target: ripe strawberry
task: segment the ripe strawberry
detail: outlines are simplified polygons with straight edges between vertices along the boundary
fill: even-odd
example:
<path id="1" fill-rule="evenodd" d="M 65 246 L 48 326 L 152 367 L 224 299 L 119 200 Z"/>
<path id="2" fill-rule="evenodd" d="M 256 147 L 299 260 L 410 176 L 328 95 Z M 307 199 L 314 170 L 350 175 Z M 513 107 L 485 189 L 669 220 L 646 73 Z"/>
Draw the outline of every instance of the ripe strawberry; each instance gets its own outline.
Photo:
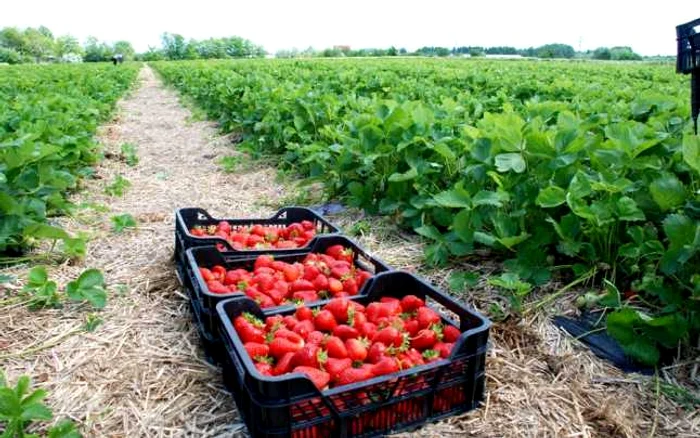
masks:
<path id="1" fill-rule="evenodd" d="M 313 383 L 319 390 L 323 390 L 328 384 L 330 380 L 330 376 L 327 372 L 320 370 L 316 368 L 305 366 L 298 366 L 293 369 L 293 372 L 298 372 L 306 375 Z"/>
<path id="2" fill-rule="evenodd" d="M 377 326 L 373 323 L 369 322 L 365 322 L 357 326 L 357 327 L 359 334 L 369 339 L 373 339 L 373 338 L 377 331 Z"/>
<path id="3" fill-rule="evenodd" d="M 331 246 L 326 249 L 325 254 L 330 256 L 335 259 L 337 259 L 341 256 L 342 252 L 346 249 L 343 246 L 338 244 L 339 245 L 335 245 Z"/>
<path id="4" fill-rule="evenodd" d="M 420 298 L 414 295 L 405 295 L 401 300 L 401 305 L 403 312 L 412 312 L 416 310 L 421 307 L 425 306 L 425 302 Z"/>
<path id="5" fill-rule="evenodd" d="M 431 349 L 439 339 L 438 334 L 432 329 L 421 329 L 415 337 L 411 339 L 411 347 L 421 350 Z"/>
<path id="6" fill-rule="evenodd" d="M 299 236 L 303 234 L 304 230 L 304 228 L 298 223 L 292 223 L 286 228 L 289 238 L 293 239 L 294 238 Z"/>
<path id="7" fill-rule="evenodd" d="M 301 320 L 293 329 L 294 332 L 298 334 L 304 339 L 308 337 L 310 333 L 314 331 L 315 329 L 314 323 L 310 320 Z"/>
<path id="8" fill-rule="evenodd" d="M 343 340 L 336 336 L 331 336 L 326 339 L 325 343 L 325 347 L 328 355 L 328 357 L 341 359 L 348 357 L 348 352 L 344 343 L 343 344 Z"/>
<path id="9" fill-rule="evenodd" d="M 287 240 L 279 240 L 276 244 L 276 248 L 281 249 L 288 249 L 297 248 L 297 244 L 295 242 Z"/>
<path id="10" fill-rule="evenodd" d="M 281 358 L 279 358 L 276 364 L 273 369 L 273 375 L 277 376 L 288 373 L 292 370 L 291 363 L 295 353 L 293 352 L 289 352 L 284 354 Z"/>
<path id="11" fill-rule="evenodd" d="M 310 333 L 306 339 L 307 344 L 308 343 L 312 343 L 317 345 L 321 345 L 325 339 L 326 335 L 319 331 L 315 330 Z"/>
<path id="12" fill-rule="evenodd" d="M 390 357 L 384 357 L 372 366 L 372 374 L 375 376 L 380 376 L 397 372 L 401 369 L 400 368 L 396 358 Z"/>
<path id="13" fill-rule="evenodd" d="M 211 268 L 212 275 L 213 275 L 215 280 L 222 282 L 224 281 L 226 274 L 226 270 L 223 266 L 217 265 Z"/>
<path id="14" fill-rule="evenodd" d="M 368 320 L 364 312 L 358 311 L 353 307 L 349 312 L 348 319 L 348 325 L 358 328 Z"/>
<path id="15" fill-rule="evenodd" d="M 312 280 L 313 288 L 318 291 L 325 291 L 329 290 L 329 278 L 324 275 L 319 273 L 316 277 Z"/>
<path id="16" fill-rule="evenodd" d="M 279 360 L 284 354 L 289 353 L 295 353 L 304 347 L 302 343 L 301 347 L 298 343 L 293 342 L 288 339 L 281 337 L 276 337 L 270 342 L 269 347 L 269 352 L 271 356 Z"/>
<path id="17" fill-rule="evenodd" d="M 263 244 L 265 242 L 264 237 L 256 234 L 251 234 L 247 236 L 246 243 L 245 242 L 246 247 L 251 248 L 256 248 L 259 244 Z"/>
<path id="18" fill-rule="evenodd" d="M 320 368 L 320 363 L 324 362 L 327 357 L 326 353 L 322 351 L 318 345 L 314 344 L 306 343 L 303 347 L 296 352 L 292 361 L 292 366 L 308 366 L 316 368 Z"/>
<path id="19" fill-rule="evenodd" d="M 325 370 L 330 374 L 331 380 L 335 382 L 338 378 L 342 371 L 351 367 L 352 363 L 351 359 L 347 358 L 338 359 L 329 357 L 323 366 Z"/>
<path id="20" fill-rule="evenodd" d="M 251 342 L 264 343 L 265 341 L 264 330 L 265 324 L 260 320 L 251 314 L 246 312 L 234 319 L 234 327 L 236 330 L 243 343 Z"/>
<path id="21" fill-rule="evenodd" d="M 371 322 L 375 323 L 381 318 L 387 318 L 391 316 L 391 308 L 384 303 L 376 302 L 372 302 L 367 306 L 366 313 L 367 319 Z"/>
<path id="22" fill-rule="evenodd" d="M 284 291 L 274 288 L 268 291 L 267 290 L 267 295 L 274 301 L 276 305 L 280 305 L 284 302 L 287 297 L 287 293 Z"/>
<path id="23" fill-rule="evenodd" d="M 362 288 L 362 286 L 373 276 L 370 272 L 362 270 L 358 270 L 356 273 L 356 280 L 358 288 Z"/>
<path id="24" fill-rule="evenodd" d="M 304 344 L 304 339 L 297 333 L 293 331 L 286 328 L 280 328 L 272 334 L 272 338 L 284 338 L 289 340 L 298 345 L 300 349 Z"/>
<path id="25" fill-rule="evenodd" d="M 374 342 L 370 347 L 368 351 L 367 358 L 367 362 L 371 363 L 375 363 L 379 362 L 382 358 L 386 357 L 386 352 L 387 348 L 386 345 L 381 342 Z"/>
<path id="26" fill-rule="evenodd" d="M 269 347 L 267 344 L 254 342 L 244 342 L 244 347 L 250 357 L 250 358 L 254 359 L 258 357 L 266 357 L 269 353 Z"/>
<path id="27" fill-rule="evenodd" d="M 215 294 L 225 294 L 230 293 L 230 289 L 219 281 L 218 280 L 214 280 L 207 283 L 207 287 L 210 293 Z"/>
<path id="28" fill-rule="evenodd" d="M 420 329 L 418 321 L 416 319 L 412 319 L 407 321 L 404 323 L 404 330 L 412 337 L 416 336 L 416 335 Z"/>
<path id="29" fill-rule="evenodd" d="M 209 269 L 200 267 L 199 269 L 200 273 L 200 274 L 205 282 L 209 282 L 215 280 L 215 278 L 213 274 Z"/>
<path id="30" fill-rule="evenodd" d="M 347 350 L 348 356 L 353 362 L 361 362 L 365 360 L 367 356 L 368 352 L 367 347 L 367 342 L 357 339 L 349 339 L 345 341 L 345 345 Z"/>
<path id="31" fill-rule="evenodd" d="M 292 294 L 292 299 L 296 300 L 300 300 L 302 302 L 309 302 L 318 301 L 319 297 L 318 293 L 314 290 L 303 290 L 301 291 L 297 291 Z"/>
<path id="32" fill-rule="evenodd" d="M 300 223 L 303 229 L 308 231 L 311 230 L 315 230 L 316 228 L 315 224 L 311 221 L 307 220 L 304 220 Z"/>
<path id="33" fill-rule="evenodd" d="M 273 374 L 273 368 L 271 364 L 266 362 L 256 362 L 255 364 L 255 368 L 263 375 L 268 376 L 272 376 Z"/>
<path id="34" fill-rule="evenodd" d="M 434 345 L 433 349 L 439 353 L 440 357 L 444 358 L 448 358 L 450 356 L 452 349 L 454 345 L 453 343 L 439 342 L 438 342 Z"/>
<path id="35" fill-rule="evenodd" d="M 295 313 L 296 318 L 300 321 L 305 320 L 313 320 L 314 317 L 312 309 L 304 306 L 299 306 L 301 307 L 298 307 Z"/>
<path id="36" fill-rule="evenodd" d="M 286 265 L 283 269 L 282 271 L 284 275 L 284 278 L 289 282 L 293 282 L 299 278 L 300 277 L 300 273 L 298 269 L 294 266 L 290 265 Z"/>
<path id="37" fill-rule="evenodd" d="M 337 321 L 343 323 L 348 320 L 349 300 L 344 298 L 336 298 L 338 299 L 333 299 L 324 306 L 323 309 L 329 311 L 334 317 Z"/>
<path id="38" fill-rule="evenodd" d="M 401 347 L 404 342 L 404 336 L 400 331 L 393 327 L 387 327 L 380 330 L 376 333 L 372 339 L 373 342 L 380 342 L 388 346 Z"/>
<path id="39" fill-rule="evenodd" d="M 304 264 L 303 279 L 309 281 L 313 281 L 320 273 L 320 271 L 316 266 L 308 264 Z"/>
<path id="40" fill-rule="evenodd" d="M 336 326 L 332 333 L 335 336 L 343 340 L 346 340 L 352 338 L 357 338 L 359 335 L 359 331 L 355 328 L 345 324 L 341 324 Z"/>
<path id="41" fill-rule="evenodd" d="M 267 268 L 272 267 L 271 266 L 274 261 L 274 257 L 271 255 L 261 255 L 256 258 L 256 259 L 254 263 L 254 270 L 257 270 L 256 271 L 260 268 L 265 267 Z"/>
<path id="42" fill-rule="evenodd" d="M 295 316 L 291 315 L 287 315 L 283 317 L 283 319 L 284 323 L 287 328 L 291 330 L 292 329 L 298 324 L 298 320 Z"/>
<path id="43" fill-rule="evenodd" d="M 367 380 L 373 377 L 373 376 L 370 370 L 366 368 L 347 368 L 340 373 L 337 380 L 337 385 L 340 386 L 354 383 L 362 381 Z"/>
<path id="44" fill-rule="evenodd" d="M 422 354 L 423 359 L 424 358 L 427 363 L 430 363 L 439 360 L 441 356 L 439 352 L 435 350 L 430 349 L 426 349 Z"/>
<path id="45" fill-rule="evenodd" d="M 305 290 L 315 290 L 314 284 L 310 281 L 302 279 L 298 279 L 291 283 L 290 289 L 293 292 Z"/>
<path id="46" fill-rule="evenodd" d="M 419 351 L 414 348 L 409 348 L 406 353 L 407 355 L 415 365 L 420 365 L 424 364 L 424 361 L 422 355 Z"/>
<path id="47" fill-rule="evenodd" d="M 452 343 L 456 342 L 459 337 L 460 337 L 461 333 L 458 328 L 448 324 L 445 324 L 442 331 L 443 337 L 443 341 L 447 343 Z"/>
<path id="48" fill-rule="evenodd" d="M 330 293 L 334 296 L 343 291 L 343 285 L 341 281 L 335 278 L 328 278 L 328 289 Z"/>
<path id="49" fill-rule="evenodd" d="M 280 315 L 274 315 L 266 318 L 265 321 L 265 329 L 268 333 L 273 332 L 282 327 L 284 327 L 283 317 Z"/>
<path id="50" fill-rule="evenodd" d="M 420 329 L 425 329 L 429 327 L 434 324 L 439 324 L 441 321 L 439 314 L 430 308 L 424 306 L 417 309 L 417 318 L 419 325 Z"/>
<path id="51" fill-rule="evenodd" d="M 272 289 L 276 280 L 272 275 L 263 273 L 254 275 L 252 283 L 257 285 L 259 290 L 262 292 L 266 292 Z"/>
<path id="52" fill-rule="evenodd" d="M 343 286 L 343 290 L 352 296 L 357 295 L 358 291 L 358 287 L 357 283 L 354 278 L 349 278 L 342 282 Z"/>
<path id="53" fill-rule="evenodd" d="M 332 332 L 337 325 L 337 323 L 332 313 L 328 310 L 322 310 L 314 317 L 314 322 L 317 329 L 323 331 L 328 332 Z"/>

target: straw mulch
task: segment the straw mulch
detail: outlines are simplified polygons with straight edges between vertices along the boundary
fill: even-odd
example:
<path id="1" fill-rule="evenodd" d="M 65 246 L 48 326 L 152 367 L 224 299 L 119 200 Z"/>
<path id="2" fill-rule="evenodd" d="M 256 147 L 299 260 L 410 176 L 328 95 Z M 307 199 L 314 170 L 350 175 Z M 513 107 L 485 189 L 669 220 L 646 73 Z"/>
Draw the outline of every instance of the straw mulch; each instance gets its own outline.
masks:
<path id="1" fill-rule="evenodd" d="M 183 206 L 199 206 L 220 217 L 269 216 L 272 204 L 283 202 L 296 194 L 287 184 L 280 183 L 273 168 L 253 166 L 236 173 L 221 173 L 215 159 L 233 153 L 230 138 L 219 136 L 210 123 L 192 121 L 173 91 L 166 89 L 147 67 L 140 74 L 140 87 L 123 101 L 115 121 L 103 127 L 100 137 L 107 153 L 95 179 L 87 181 L 75 201 L 87 203 L 87 208 L 61 222 L 72 231 L 85 231 L 92 236 L 86 261 L 50 267 L 50 276 L 62 285 L 90 266 L 102 269 L 110 286 L 109 306 L 97 315 L 105 322 L 92 334 L 80 329 L 90 309 L 73 305 L 57 310 L 30 311 L 23 305 L 5 306 L 0 313 L 0 366 L 13 382 L 20 374 L 29 374 L 36 384 L 50 391 L 48 401 L 57 418 L 73 418 L 88 437 L 214 437 L 245 436 L 245 431 L 232 400 L 220 382 L 220 371 L 207 363 L 198 347 L 196 330 L 192 327 L 186 295 L 181 292 L 172 265 L 174 210 Z M 483 408 L 424 427 L 404 436 L 456 437 L 558 437 L 639 436 L 700 437 L 700 413 L 682 408 L 662 394 L 648 377 L 625 375 L 599 360 L 551 325 L 544 313 L 539 312 L 520 320 L 511 319 L 494 325 L 487 364 L 488 388 Z M 422 249 L 418 241 L 372 219 L 372 227 L 357 238 L 373 252 L 399 268 L 422 271 L 438 284 L 444 285 L 447 271 L 428 271 L 421 265 Z M 498 296 L 483 281 L 460 297 L 484 313 Z M 118 234 L 111 230 L 110 216 L 129 212 L 139 221 L 139 228 Z M 132 183 L 124 197 L 105 196 L 104 187 L 120 174 Z M 126 141 L 137 146 L 140 163 L 132 169 L 119 159 L 119 146 Z M 30 266 L 22 265 L 1 272 L 18 276 L 18 282 L 0 291 L 0 298 L 15 295 Z M 476 259 L 471 267 L 486 275 L 498 266 Z M 335 220 L 348 228 L 356 221 L 356 216 L 348 214 Z M 693 364 L 671 370 L 690 372 Z"/>

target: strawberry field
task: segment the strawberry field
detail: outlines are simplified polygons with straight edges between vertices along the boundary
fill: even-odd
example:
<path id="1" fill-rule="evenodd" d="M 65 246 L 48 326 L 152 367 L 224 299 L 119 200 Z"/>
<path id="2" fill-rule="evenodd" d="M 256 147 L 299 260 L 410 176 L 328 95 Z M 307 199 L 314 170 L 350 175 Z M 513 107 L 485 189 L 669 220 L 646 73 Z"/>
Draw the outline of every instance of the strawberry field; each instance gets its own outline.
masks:
<path id="1" fill-rule="evenodd" d="M 153 65 L 163 78 L 197 103 L 226 130 L 244 135 L 238 147 L 256 156 L 275 156 L 279 165 L 303 175 L 309 184 L 320 182 L 328 199 L 339 199 L 369 212 L 392 217 L 399 226 L 415 231 L 426 239 L 425 260 L 432 265 L 452 264 L 478 250 L 487 250 L 491 257 L 502 262 L 503 272 L 492 281 L 509 296 L 512 311 L 518 312 L 533 288 L 548 283 L 554 276 L 566 282 L 591 285 L 594 291 L 580 296 L 579 306 L 607 308 L 607 331 L 620 342 L 626 353 L 643 363 L 655 364 L 667 353 L 697 340 L 700 326 L 700 140 L 690 131 L 687 82 L 666 66 L 620 64 L 419 60 L 252 61 L 160 63 Z"/>
<path id="2" fill-rule="evenodd" d="M 18 261 L 3 255 L 16 255 L 36 245 L 40 239 L 61 240 L 64 252 L 69 256 L 85 256 L 84 241 L 51 224 L 51 217 L 70 212 L 73 206 L 67 199 L 69 193 L 77 188 L 79 178 L 91 175 L 100 155 L 93 137 L 99 123 L 104 121 L 111 113 L 117 101 L 135 80 L 138 69 L 135 65 L 116 70 L 104 65 L 82 66 L 20 66 L 3 68 L 0 77 L 0 257 L 8 262 Z"/>

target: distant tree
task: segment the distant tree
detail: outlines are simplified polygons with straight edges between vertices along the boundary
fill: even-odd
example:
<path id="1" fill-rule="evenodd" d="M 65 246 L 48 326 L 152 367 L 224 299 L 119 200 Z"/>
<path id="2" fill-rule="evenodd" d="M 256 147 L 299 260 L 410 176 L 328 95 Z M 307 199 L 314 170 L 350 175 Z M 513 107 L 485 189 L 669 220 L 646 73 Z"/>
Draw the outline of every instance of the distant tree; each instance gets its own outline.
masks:
<path id="1" fill-rule="evenodd" d="M 27 54 L 37 61 L 45 60 L 55 56 L 55 43 L 52 34 L 45 27 L 43 30 L 31 28 L 27 28 L 23 33 L 24 45 Z"/>
<path id="2" fill-rule="evenodd" d="M 635 53 L 630 47 L 626 46 L 618 46 L 610 48 L 611 58 L 612 60 L 629 61 L 635 61 L 643 59 L 639 54 Z"/>
<path id="3" fill-rule="evenodd" d="M 538 47 L 536 50 L 536 56 L 542 58 L 564 58 L 569 59 L 575 57 L 575 51 L 573 47 L 568 45 L 562 44 L 548 44 Z"/>
<path id="4" fill-rule="evenodd" d="M 12 48 L 0 47 L 0 63 L 14 64 L 18 64 L 23 62 L 22 54 L 16 50 Z"/>
<path id="5" fill-rule="evenodd" d="M 399 51 L 399 54 L 402 55 L 406 55 L 407 53 L 407 49 L 403 48 L 402 47 Z"/>
<path id="6" fill-rule="evenodd" d="M 134 58 L 135 52 L 131 43 L 127 41 L 122 40 L 114 43 L 112 52 L 116 54 L 121 54 L 124 56 L 124 60 L 131 60 Z"/>
<path id="7" fill-rule="evenodd" d="M 397 56 L 398 54 L 398 50 L 393 46 L 392 46 L 387 50 L 386 55 L 389 56 Z"/>
<path id="8" fill-rule="evenodd" d="M 184 38 L 182 35 L 176 34 L 164 33 L 161 37 L 164 55 L 171 60 L 178 60 L 185 59 L 186 51 L 186 43 Z"/>
<path id="9" fill-rule="evenodd" d="M 82 55 L 83 54 L 83 50 L 79 43 L 78 39 L 70 35 L 64 35 L 56 38 L 56 52 L 59 57 L 71 53 Z"/>
<path id="10" fill-rule="evenodd" d="M 611 52 L 609 48 L 605 47 L 596 48 L 592 55 L 593 60 L 594 59 L 601 60 L 611 60 L 612 58 Z"/>
<path id="11" fill-rule="evenodd" d="M 0 30 L 0 47 L 2 47 L 15 50 L 19 53 L 26 53 L 26 46 L 24 36 L 22 32 L 18 29 L 14 27 L 7 27 Z"/>
<path id="12" fill-rule="evenodd" d="M 153 47 L 149 47 L 148 51 L 144 53 L 139 56 L 140 60 L 147 61 L 145 62 L 153 61 L 157 61 L 164 60 L 165 56 L 161 50 Z"/>
<path id="13" fill-rule="evenodd" d="M 102 62 L 109 61 L 115 53 L 113 47 L 104 42 L 100 42 L 97 38 L 89 35 L 83 47 L 84 51 L 84 55 L 83 60 L 87 62 Z"/>
<path id="14" fill-rule="evenodd" d="M 469 50 L 469 55 L 472 57 L 480 57 L 485 55 L 485 52 L 483 48 L 481 47 L 471 47 Z"/>

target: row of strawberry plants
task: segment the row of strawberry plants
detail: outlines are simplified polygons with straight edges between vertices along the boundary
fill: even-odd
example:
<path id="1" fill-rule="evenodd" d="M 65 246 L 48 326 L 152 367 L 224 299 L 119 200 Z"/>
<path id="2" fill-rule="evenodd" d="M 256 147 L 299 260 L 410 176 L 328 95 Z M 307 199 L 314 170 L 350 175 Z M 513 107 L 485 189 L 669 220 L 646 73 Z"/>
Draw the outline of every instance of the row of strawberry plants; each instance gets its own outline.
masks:
<path id="1" fill-rule="evenodd" d="M 226 129 L 244 133 L 243 147 L 255 153 L 282 155 L 282 162 L 326 186 L 328 193 L 375 213 L 390 214 L 431 241 L 426 250 L 427 260 L 438 264 L 470 253 L 476 247 L 488 247 L 504 257 L 508 278 L 541 284 L 549 280 L 553 270 L 567 266 L 575 275 L 608 281 L 608 289 L 590 300 L 614 309 L 608 315 L 608 329 L 632 356 L 646 363 L 657 363 L 661 351 L 696 338 L 700 330 L 700 138 L 690 132 L 687 87 L 668 67 L 561 63 L 413 60 L 356 60 L 348 61 L 252 61 L 156 64 L 161 76 L 194 99 Z M 513 295 L 516 306 L 522 297 Z"/>
<path id="2" fill-rule="evenodd" d="M 134 81 L 138 70 L 138 66 L 123 66 L 117 69 L 107 65 L 53 65 L 49 66 L 15 66 L 2 68 L 0 72 L 0 254 L 15 256 L 33 246 L 41 239 L 62 240 L 67 254 L 84 247 L 61 228 L 51 225 L 50 217 L 70 212 L 72 206 L 67 197 L 77 186 L 79 178 L 90 175 L 100 153 L 93 138 L 98 124 L 112 112 L 119 97 L 124 94 Z"/>

